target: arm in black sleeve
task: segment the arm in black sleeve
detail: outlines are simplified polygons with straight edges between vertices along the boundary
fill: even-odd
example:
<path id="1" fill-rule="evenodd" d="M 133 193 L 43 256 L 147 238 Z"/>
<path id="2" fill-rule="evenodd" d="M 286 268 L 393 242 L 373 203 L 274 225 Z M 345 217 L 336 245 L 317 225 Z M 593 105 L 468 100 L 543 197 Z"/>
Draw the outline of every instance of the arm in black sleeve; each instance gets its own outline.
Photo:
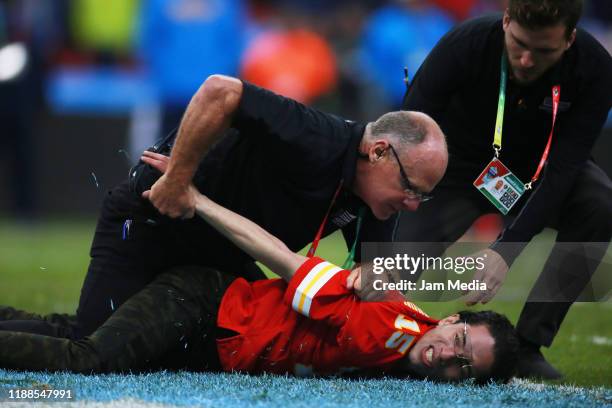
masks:
<path id="1" fill-rule="evenodd" d="M 552 213 L 551 208 L 561 205 L 568 195 L 574 183 L 581 181 L 576 179 L 579 172 L 588 159 L 605 122 L 612 103 L 612 74 L 612 62 L 607 69 L 599 68 L 603 74 L 593 78 L 575 100 L 573 109 L 567 113 L 567 116 L 559 115 L 555 130 L 550 156 L 545 171 L 525 205 L 512 224 L 504 230 L 492 248 L 500 253 L 508 265 L 512 264 L 528 241 L 548 224 Z M 510 242 L 518 242 L 522 244 L 506 244 Z"/>

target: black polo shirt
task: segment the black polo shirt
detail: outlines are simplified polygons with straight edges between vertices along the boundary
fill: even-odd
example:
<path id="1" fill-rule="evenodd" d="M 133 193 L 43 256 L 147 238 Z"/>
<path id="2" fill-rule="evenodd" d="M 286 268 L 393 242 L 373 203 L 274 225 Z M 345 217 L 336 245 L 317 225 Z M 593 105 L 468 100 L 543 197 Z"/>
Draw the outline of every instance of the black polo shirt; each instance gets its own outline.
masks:
<path id="1" fill-rule="evenodd" d="M 351 121 L 311 108 L 248 83 L 244 83 L 244 89 L 239 107 L 225 136 L 214 145 L 201 162 L 194 178 L 195 185 L 201 192 L 220 204 L 252 220 L 283 241 L 290 249 L 297 251 L 312 241 L 342 180 L 341 192 L 331 212 L 324 236 L 342 227 L 348 243 L 352 245 L 358 210 L 365 204 L 350 191 L 355 177 L 358 147 L 363 136 L 366 124 Z M 197 217 L 189 222 L 177 222 L 176 237 L 192 250 L 186 258 L 206 256 L 212 265 L 237 266 L 248 260 L 247 256 Z M 368 211 L 364 219 L 361 238 L 370 241 L 390 241 L 395 220 L 380 222 Z M 146 190 L 153 179 L 136 187 L 137 192 Z"/>
<path id="2" fill-rule="evenodd" d="M 510 214 L 516 216 L 515 221 L 504 230 L 499 242 L 527 242 L 547 225 L 554 208 L 561 206 L 572 185 L 579 170 L 588 159 L 612 105 L 612 59 L 606 50 L 587 32 L 578 28 L 576 41 L 559 62 L 534 83 L 527 86 L 519 86 L 510 79 L 507 86 L 501 161 L 524 182 L 529 181 L 536 170 L 548 138 L 552 120 L 551 88 L 558 83 L 561 87 L 561 98 L 550 155 L 545 170 L 531 192 L 519 202 Z M 432 51 L 415 76 L 405 96 L 403 109 L 422 111 L 432 116 L 440 125 L 447 137 L 449 152 L 449 168 L 438 188 L 444 187 L 469 189 L 477 193 L 472 183 L 494 155 L 492 147 L 500 80 L 501 57 L 504 45 L 504 35 L 501 17 L 489 16 L 475 19 L 461 24 L 445 35 Z"/>

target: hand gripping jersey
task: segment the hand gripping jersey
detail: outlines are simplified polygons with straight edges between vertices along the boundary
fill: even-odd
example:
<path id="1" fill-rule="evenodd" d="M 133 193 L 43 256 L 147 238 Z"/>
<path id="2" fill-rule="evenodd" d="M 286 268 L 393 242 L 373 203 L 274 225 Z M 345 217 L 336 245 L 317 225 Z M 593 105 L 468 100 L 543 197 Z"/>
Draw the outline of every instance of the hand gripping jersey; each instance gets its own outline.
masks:
<path id="1" fill-rule="evenodd" d="M 221 302 L 217 326 L 237 332 L 236 336 L 217 340 L 217 344 L 220 360 L 224 370 L 254 373 L 291 373 L 299 376 L 310 375 L 329 375 L 358 370 L 376 373 L 390 373 L 422 335 L 436 325 L 437 320 L 430 318 L 414 304 L 402 301 L 384 302 L 363 302 L 345 285 L 349 272 L 316 257 L 305 260 L 288 284 L 280 279 L 258 281 L 250 283 L 243 279 L 237 279 L 228 289 Z"/>

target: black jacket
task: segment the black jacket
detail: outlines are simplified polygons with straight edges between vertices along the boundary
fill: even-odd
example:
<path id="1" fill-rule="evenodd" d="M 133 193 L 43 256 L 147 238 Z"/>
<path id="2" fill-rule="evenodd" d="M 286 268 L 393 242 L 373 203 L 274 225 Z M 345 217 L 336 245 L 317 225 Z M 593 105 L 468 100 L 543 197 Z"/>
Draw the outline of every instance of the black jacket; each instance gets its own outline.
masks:
<path id="1" fill-rule="evenodd" d="M 528 86 L 519 86 L 510 80 L 507 85 L 501 161 L 524 182 L 529 181 L 536 170 L 549 135 L 552 119 L 551 86 L 561 84 L 561 100 L 550 153 L 544 173 L 534 187 L 511 212 L 516 218 L 503 232 L 498 242 L 527 242 L 547 225 L 549 218 L 563 202 L 571 187 L 579 170 L 589 158 L 594 144 L 601 131 L 612 103 L 612 59 L 606 50 L 587 32 L 578 28 L 576 41 L 559 62 L 534 83 Z M 473 189 L 472 183 L 494 155 L 492 147 L 500 80 L 501 57 L 504 44 L 502 22 L 498 15 L 479 18 L 463 23 L 444 36 L 432 51 L 415 76 L 405 96 L 403 109 L 422 111 L 432 116 L 440 125 L 447 137 L 449 149 L 449 168 L 440 186 Z M 515 254 L 502 254 L 510 264 Z"/>
<path id="2" fill-rule="evenodd" d="M 343 180 L 343 189 L 331 213 L 324 236 L 342 227 L 346 240 L 351 246 L 356 223 L 354 219 L 363 203 L 350 192 L 355 175 L 358 147 L 365 129 L 365 124 L 351 121 L 319 111 L 245 82 L 243 95 L 229 131 L 207 154 L 201 163 L 194 178 L 195 185 L 201 192 L 220 204 L 252 220 L 280 239 L 292 250 L 298 251 L 312 241 L 321 223 L 341 180 Z M 148 213 L 142 217 L 157 217 L 160 221 L 175 224 L 176 238 L 192 249 L 194 258 L 206 256 L 211 265 L 238 266 L 249 260 L 246 255 L 197 217 L 189 222 L 170 220 L 158 214 L 150 207 Z M 368 210 L 360 237 L 365 241 L 391 241 L 394 219 L 384 223 L 376 220 Z M 132 188 L 137 195 L 148 189 L 159 176 L 158 172 L 141 163 L 131 172 Z M 175 136 L 171 135 L 156 147 L 161 153 L 169 153 Z"/>

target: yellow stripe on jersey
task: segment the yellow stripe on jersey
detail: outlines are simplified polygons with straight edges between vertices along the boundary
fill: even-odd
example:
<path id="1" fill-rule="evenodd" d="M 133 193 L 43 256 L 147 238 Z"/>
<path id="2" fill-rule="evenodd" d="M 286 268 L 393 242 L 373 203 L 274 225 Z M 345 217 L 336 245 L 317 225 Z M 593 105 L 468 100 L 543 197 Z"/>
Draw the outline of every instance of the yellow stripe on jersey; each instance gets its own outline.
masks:
<path id="1" fill-rule="evenodd" d="M 328 264 L 320 270 L 315 276 L 310 279 L 310 281 L 304 290 L 300 298 L 298 308 L 302 312 L 303 312 L 305 300 L 309 292 L 313 287 L 325 274 L 325 273 L 334 268 L 334 264 Z M 313 293 L 310 297 L 311 299 L 315 297 Z"/>
<path id="2" fill-rule="evenodd" d="M 306 276 L 298 286 L 294 295 L 292 303 L 292 306 L 294 310 L 308 317 L 312 300 L 320 289 L 337 273 L 341 271 L 342 269 L 328 262 L 321 262 L 314 267 Z"/>

